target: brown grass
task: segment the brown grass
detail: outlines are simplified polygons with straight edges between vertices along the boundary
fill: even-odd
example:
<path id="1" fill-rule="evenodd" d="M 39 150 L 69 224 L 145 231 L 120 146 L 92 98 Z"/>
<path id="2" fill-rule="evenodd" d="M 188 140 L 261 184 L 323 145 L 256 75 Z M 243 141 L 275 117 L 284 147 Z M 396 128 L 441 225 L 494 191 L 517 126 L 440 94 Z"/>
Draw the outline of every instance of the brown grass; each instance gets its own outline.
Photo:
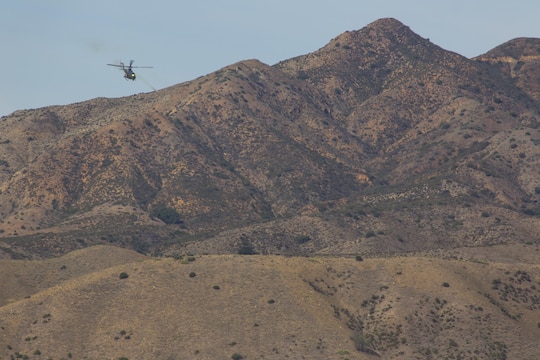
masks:
<path id="1" fill-rule="evenodd" d="M 400 257 L 359 261 L 349 258 L 288 258 L 277 256 L 212 255 L 179 259 L 142 258 L 139 254 L 111 247 L 97 247 L 71 253 L 61 258 L 41 261 L 0 261 L 1 270 L 10 272 L 0 288 L 4 305 L 0 309 L 0 360 L 21 354 L 38 359 L 67 359 L 70 353 L 74 359 L 117 359 L 122 356 L 132 359 L 228 359 L 236 352 L 248 359 L 368 359 L 377 354 L 384 358 L 419 358 L 460 356 L 465 359 L 530 358 L 540 350 L 537 342 L 540 318 L 538 308 L 527 309 L 540 294 L 540 267 L 533 263 L 513 264 L 493 261 L 445 260 L 434 257 Z M 531 281 L 520 285 L 529 292 L 528 302 L 500 299 L 500 293 L 491 288 L 493 279 L 500 278 L 507 283 L 517 270 L 527 273 Z M 357 351 L 352 337 L 360 334 L 367 340 L 365 353 Z M 66 263 L 63 278 L 56 271 Z M 123 271 L 129 275 L 127 279 L 118 278 Z M 37 349 L 42 354 L 33 356 Z"/>

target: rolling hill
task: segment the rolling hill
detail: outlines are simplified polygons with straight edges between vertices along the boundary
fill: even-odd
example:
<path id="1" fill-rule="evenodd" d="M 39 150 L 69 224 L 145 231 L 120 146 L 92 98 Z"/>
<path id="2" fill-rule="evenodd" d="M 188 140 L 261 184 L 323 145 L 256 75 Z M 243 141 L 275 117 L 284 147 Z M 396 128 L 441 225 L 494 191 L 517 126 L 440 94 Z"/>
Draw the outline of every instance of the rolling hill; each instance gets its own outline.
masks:
<path id="1" fill-rule="evenodd" d="M 519 262 L 491 258 L 478 253 L 475 258 L 449 258 L 414 256 L 357 260 L 353 258 L 220 255 L 188 256 L 181 258 L 145 258 L 132 251 L 109 246 L 98 246 L 76 251 L 62 257 L 31 262 L 32 270 L 26 260 L 0 260 L 0 269 L 10 269 L 7 279 L 26 283 L 25 292 L 9 299 L 3 298 L 0 310 L 0 358 L 59 359 L 228 359 L 241 356 L 245 359 L 418 359 L 441 358 L 484 359 L 534 359 L 540 351 L 538 340 L 540 316 L 540 267 L 527 256 Z M 509 248 L 495 248 L 493 253 L 508 253 Z M 4 281 L 0 288 L 2 292 L 13 288 Z M 525 254 L 530 248 L 517 251 Z"/>

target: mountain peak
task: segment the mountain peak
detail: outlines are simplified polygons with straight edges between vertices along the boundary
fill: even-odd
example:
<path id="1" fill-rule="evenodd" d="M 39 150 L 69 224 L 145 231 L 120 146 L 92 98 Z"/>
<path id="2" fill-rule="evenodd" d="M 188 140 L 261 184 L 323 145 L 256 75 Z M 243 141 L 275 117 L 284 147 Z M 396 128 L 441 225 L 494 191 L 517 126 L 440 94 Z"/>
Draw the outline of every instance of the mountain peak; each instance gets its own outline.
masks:
<path id="1" fill-rule="evenodd" d="M 484 54 L 477 57 L 474 60 L 491 64 L 501 70 L 503 74 L 512 79 L 515 85 L 534 99 L 540 102 L 540 85 L 538 81 L 540 77 L 540 38 L 535 38 L 519 37 L 506 42 L 498 46 Z"/>
<path id="2" fill-rule="evenodd" d="M 394 18 L 383 18 L 373 22 L 359 30 L 345 32 L 334 38 L 324 47 L 313 53 L 284 61 L 277 65 L 281 70 L 295 74 L 300 74 L 314 84 L 326 90 L 329 97 L 339 103 L 349 96 L 348 100 L 356 104 L 360 103 L 378 94 L 393 81 L 404 82 L 403 74 L 406 69 L 416 69 L 417 74 L 411 75 L 413 83 L 429 80 L 427 74 L 432 70 L 425 64 L 452 64 L 451 68 L 458 64 L 462 65 L 461 58 L 457 58 L 424 38 L 413 32 L 410 28 Z M 425 80 L 417 80 L 425 76 Z"/>
<path id="3" fill-rule="evenodd" d="M 359 30 L 345 32 L 333 39 L 326 47 L 333 50 L 337 43 L 347 48 L 362 47 L 367 47 L 375 49 L 382 48 L 382 49 L 394 46 L 410 46 L 425 45 L 430 41 L 423 38 L 414 32 L 407 26 L 398 20 L 393 18 L 382 18 L 371 23 Z"/>
<path id="4" fill-rule="evenodd" d="M 402 27 L 406 27 L 403 23 L 398 20 L 394 18 L 381 18 L 367 25 L 366 28 L 378 29 L 383 30 L 393 30 L 398 29 Z"/>
<path id="5" fill-rule="evenodd" d="M 478 57 L 478 58 L 483 59 L 495 58 L 494 59 L 506 57 L 518 60 L 524 57 L 533 57 L 536 59 L 540 58 L 540 38 L 535 38 L 519 37 L 506 42 L 494 48 L 485 54 Z"/>
<path id="6" fill-rule="evenodd" d="M 382 18 L 369 24 L 360 31 L 369 34 L 373 37 L 374 36 L 399 44 L 410 45 L 414 45 L 428 41 L 417 34 L 404 24 L 398 20 L 393 18 Z"/>

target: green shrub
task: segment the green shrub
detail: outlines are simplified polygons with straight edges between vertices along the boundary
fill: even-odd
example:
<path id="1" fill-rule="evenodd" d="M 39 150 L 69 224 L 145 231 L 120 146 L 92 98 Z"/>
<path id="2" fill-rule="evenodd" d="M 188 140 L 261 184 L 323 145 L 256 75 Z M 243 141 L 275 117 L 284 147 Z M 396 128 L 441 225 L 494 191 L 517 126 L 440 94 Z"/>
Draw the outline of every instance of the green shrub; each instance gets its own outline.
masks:
<path id="1" fill-rule="evenodd" d="M 295 241 L 299 244 L 303 244 L 311 240 L 310 236 L 306 235 L 299 235 L 295 237 Z"/>
<path id="2" fill-rule="evenodd" d="M 238 250 L 238 254 L 243 255 L 252 255 L 256 254 L 255 250 L 253 246 L 247 239 L 243 238 L 242 241 L 242 242 Z"/>
<path id="3" fill-rule="evenodd" d="M 530 216 L 539 216 L 540 214 L 540 207 L 536 207 L 538 208 L 531 208 L 523 209 L 523 213 Z"/>
<path id="4" fill-rule="evenodd" d="M 364 335 L 360 330 L 356 331 L 355 332 L 351 338 L 353 341 L 355 345 L 356 350 L 364 353 L 376 355 L 377 353 L 372 349 L 373 343 L 373 337 L 369 335 L 368 336 L 364 336 Z"/>
<path id="5" fill-rule="evenodd" d="M 234 353 L 231 357 L 231 359 L 235 360 L 239 360 L 243 359 L 243 356 L 242 355 L 238 353 Z"/>
<path id="6" fill-rule="evenodd" d="M 376 234 L 374 231 L 368 231 L 365 236 L 367 238 L 373 237 L 377 235 Z"/>
<path id="7" fill-rule="evenodd" d="M 305 80 L 308 79 L 309 76 L 308 75 L 305 71 L 301 70 L 298 73 L 297 77 L 301 80 Z"/>
<path id="8" fill-rule="evenodd" d="M 183 222 L 181 219 L 179 213 L 175 209 L 164 206 L 156 206 L 150 210 L 150 215 L 161 220 L 167 224 L 182 224 Z"/>
<path id="9" fill-rule="evenodd" d="M 130 276 L 125 272 L 121 272 L 119 276 L 120 279 L 126 279 Z"/>
<path id="10" fill-rule="evenodd" d="M 190 272 L 189 275 L 190 278 L 194 278 L 196 275 L 196 273 L 194 272 Z"/>

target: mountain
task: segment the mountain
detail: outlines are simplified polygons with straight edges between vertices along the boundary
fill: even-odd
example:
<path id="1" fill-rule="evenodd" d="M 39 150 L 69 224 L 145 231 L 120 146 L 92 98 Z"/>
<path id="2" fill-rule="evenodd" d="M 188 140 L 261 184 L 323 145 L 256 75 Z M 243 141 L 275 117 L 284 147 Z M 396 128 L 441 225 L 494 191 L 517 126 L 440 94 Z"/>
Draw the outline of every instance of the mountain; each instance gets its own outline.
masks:
<path id="1" fill-rule="evenodd" d="M 540 61 L 540 39 L 534 38 L 518 38 L 509 41 L 495 48 L 483 55 L 478 56 L 474 59 L 496 66 L 507 77 L 511 78 L 516 86 L 536 100 L 540 100 L 540 86 L 539 84 L 540 74 L 538 65 Z"/>
<path id="2" fill-rule="evenodd" d="M 255 358 L 363 359 L 388 358 L 534 359 L 538 353 L 540 268 L 538 264 L 540 217 L 540 158 L 539 39 L 514 39 L 472 60 L 440 48 L 395 19 L 380 19 L 357 31 L 343 33 L 315 52 L 269 65 L 256 60 L 241 61 L 194 80 L 154 92 L 115 99 L 100 98 L 69 105 L 17 111 L 0 119 L 0 358 L 102 359 Z"/>
<path id="3" fill-rule="evenodd" d="M 72 105 L 18 111 L 0 120 L 0 217 L 3 233 L 0 248 L 6 257 L 49 256 L 93 244 L 112 243 L 150 253 L 181 253 L 185 251 L 222 253 L 235 252 L 246 243 L 254 252 L 291 254 L 340 253 L 394 253 L 461 246 L 534 241 L 538 224 L 540 185 L 538 181 L 538 104 L 534 87 L 525 86 L 530 72 L 537 68 L 534 39 L 515 40 L 473 60 L 445 50 L 419 36 L 395 19 L 381 19 L 357 31 L 343 33 L 315 52 L 268 66 L 256 60 L 243 61 L 194 80 L 155 92 L 117 99 L 100 98 Z M 502 56 L 525 64 L 509 73 Z"/>
<path id="4" fill-rule="evenodd" d="M 88 245 L 110 243 L 153 254 L 210 253 L 235 253 L 242 249 L 264 254 L 376 254 L 507 243 L 537 242 L 540 187 L 538 176 L 539 107 L 534 88 L 526 86 L 527 74 L 537 68 L 535 39 L 517 39 L 473 60 L 442 49 L 395 19 L 380 19 L 357 31 L 344 32 L 317 51 L 269 66 L 256 60 L 241 61 L 195 80 L 151 93 L 116 99 L 101 98 L 70 105 L 18 111 L 0 120 L 0 217 L 2 228 L 0 248 L 5 257 L 35 257 L 57 255 Z M 502 57 L 524 62 L 519 71 L 509 71 Z"/>

